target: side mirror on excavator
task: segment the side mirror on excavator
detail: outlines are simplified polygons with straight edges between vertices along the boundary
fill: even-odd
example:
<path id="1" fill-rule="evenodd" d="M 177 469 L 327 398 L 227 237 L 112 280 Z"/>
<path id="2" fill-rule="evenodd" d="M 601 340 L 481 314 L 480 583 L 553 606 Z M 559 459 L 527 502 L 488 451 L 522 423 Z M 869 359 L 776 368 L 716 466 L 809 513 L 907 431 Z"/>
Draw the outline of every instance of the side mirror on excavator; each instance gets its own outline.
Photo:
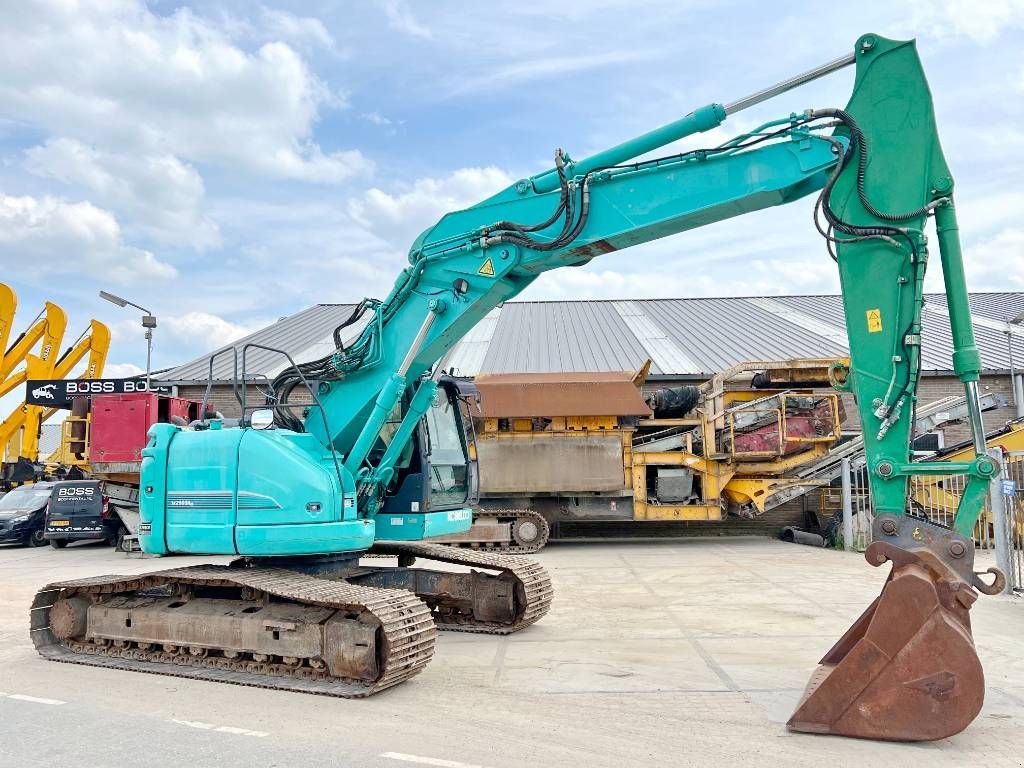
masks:
<path id="1" fill-rule="evenodd" d="M 274 413 L 272 409 L 261 409 L 253 412 L 250 418 L 250 425 L 253 429 L 260 430 L 270 429 L 274 423 Z"/>

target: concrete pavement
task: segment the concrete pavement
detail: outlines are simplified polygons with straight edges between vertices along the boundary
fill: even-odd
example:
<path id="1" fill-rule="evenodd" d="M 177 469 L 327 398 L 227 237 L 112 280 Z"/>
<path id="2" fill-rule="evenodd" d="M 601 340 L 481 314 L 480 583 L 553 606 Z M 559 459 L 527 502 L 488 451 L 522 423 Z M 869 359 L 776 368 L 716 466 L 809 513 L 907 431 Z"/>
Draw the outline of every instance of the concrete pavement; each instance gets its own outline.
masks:
<path id="1" fill-rule="evenodd" d="M 989 684 L 985 709 L 968 731 L 942 742 L 916 745 L 874 743 L 788 733 L 783 726 L 818 659 L 877 594 L 888 570 L 869 568 L 861 556 L 755 539 L 690 540 L 623 543 L 553 544 L 537 556 L 552 573 L 557 595 L 552 612 L 533 628 L 507 638 L 442 633 L 431 667 L 411 682 L 364 701 L 350 701 L 47 662 L 36 656 L 27 634 L 28 608 L 33 592 L 48 581 L 106 573 L 136 572 L 218 559 L 131 560 L 103 546 L 72 546 L 65 550 L 0 548 L 0 704 L 4 761 L 10 765 L 170 766 L 293 765 L 478 767 L 704 765 L 820 766 L 825 765 L 1020 766 L 1024 748 L 1024 602 L 1014 597 L 981 598 L 972 611 L 977 643 Z"/>

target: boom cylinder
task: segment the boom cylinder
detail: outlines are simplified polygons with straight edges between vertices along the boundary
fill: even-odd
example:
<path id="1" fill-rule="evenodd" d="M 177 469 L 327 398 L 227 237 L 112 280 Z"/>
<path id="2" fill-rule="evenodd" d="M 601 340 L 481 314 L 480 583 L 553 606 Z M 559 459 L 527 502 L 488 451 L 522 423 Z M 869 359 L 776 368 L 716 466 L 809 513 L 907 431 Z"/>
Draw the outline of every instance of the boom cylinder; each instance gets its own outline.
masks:
<path id="1" fill-rule="evenodd" d="M 429 379 L 422 382 L 410 402 L 408 410 L 380 461 L 375 471 L 375 481 L 385 486 L 393 477 L 395 465 L 413 434 L 416 427 L 431 406 L 438 388 L 438 383 L 433 379 Z"/>
<path id="2" fill-rule="evenodd" d="M 422 346 L 433 324 L 437 314 L 443 310 L 441 304 L 432 304 L 403 360 L 398 369 L 389 379 L 377 397 L 372 410 L 352 449 L 345 460 L 345 468 L 354 475 L 357 475 L 362 463 L 372 448 L 381 430 L 395 406 L 400 400 L 407 384 L 407 374 L 412 363 Z"/>

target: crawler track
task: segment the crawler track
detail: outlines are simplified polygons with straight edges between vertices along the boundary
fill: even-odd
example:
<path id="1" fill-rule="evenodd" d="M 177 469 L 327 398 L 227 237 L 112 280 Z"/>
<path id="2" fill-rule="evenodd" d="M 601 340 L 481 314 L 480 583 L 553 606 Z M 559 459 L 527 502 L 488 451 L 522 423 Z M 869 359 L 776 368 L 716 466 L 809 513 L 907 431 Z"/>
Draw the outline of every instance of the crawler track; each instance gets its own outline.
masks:
<path id="1" fill-rule="evenodd" d="M 481 522 L 485 523 L 490 520 L 501 521 L 510 521 L 511 535 L 510 540 L 504 542 L 496 541 L 473 541 L 473 529 L 462 535 L 467 538 L 440 542 L 448 545 L 466 549 L 512 554 L 533 554 L 542 549 L 550 540 L 550 526 L 546 519 L 536 511 L 528 509 L 474 509 L 474 523 Z M 536 537 L 528 543 L 521 543 L 517 538 L 516 527 L 524 523 L 532 523 L 536 531 Z"/>
<path id="2" fill-rule="evenodd" d="M 480 568 L 507 574 L 515 580 L 516 612 L 515 618 L 508 623 L 478 621 L 468 617 L 437 614 L 434 617 L 438 627 L 443 630 L 504 635 L 516 632 L 534 623 L 543 617 L 550 608 L 553 596 L 553 591 L 549 575 L 540 564 L 528 558 L 500 553 L 475 550 L 433 543 L 397 542 L 377 542 L 371 550 L 371 554 L 392 555 L 404 555 L 440 562 Z"/>
<path id="3" fill-rule="evenodd" d="M 429 608 L 413 594 L 402 590 L 373 588 L 311 577 L 288 570 L 269 568 L 233 568 L 225 566 L 198 566 L 131 576 L 105 576 L 52 583 L 38 592 L 31 607 L 31 635 L 38 652 L 45 658 L 56 661 L 237 684 L 349 698 L 363 698 L 396 685 L 418 674 L 432 658 L 436 632 Z M 271 596 L 301 604 L 371 614 L 379 623 L 382 638 L 379 673 L 373 681 L 335 677 L 309 663 L 287 664 L 278 659 L 261 661 L 218 654 L 196 657 L 181 653 L 170 653 L 146 643 L 101 643 L 58 639 L 51 627 L 51 609 L 58 599 L 79 596 L 91 598 L 156 590 L 178 585 L 247 589 L 255 596 Z"/>

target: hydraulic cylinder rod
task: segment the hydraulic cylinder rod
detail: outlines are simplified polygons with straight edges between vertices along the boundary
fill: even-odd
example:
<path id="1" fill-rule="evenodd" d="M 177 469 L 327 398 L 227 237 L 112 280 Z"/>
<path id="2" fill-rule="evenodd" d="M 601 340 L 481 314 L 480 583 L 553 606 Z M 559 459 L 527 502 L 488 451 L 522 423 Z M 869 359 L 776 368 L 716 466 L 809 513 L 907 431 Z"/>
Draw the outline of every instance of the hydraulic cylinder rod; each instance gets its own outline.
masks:
<path id="1" fill-rule="evenodd" d="M 769 99 L 855 63 L 855 54 L 851 53 L 831 61 L 725 105 L 714 103 L 700 108 L 680 119 L 579 161 L 572 166 L 572 175 L 581 176 L 599 169 L 619 164 L 696 133 L 707 131 L 719 125 L 730 115 Z M 550 170 L 532 179 L 533 188 L 536 193 L 551 192 L 559 186 L 559 178 L 555 170 Z"/>
<path id="2" fill-rule="evenodd" d="M 856 59 L 854 52 L 812 69 L 725 105 L 723 108 L 726 115 L 731 115 L 812 81 L 851 65 L 855 63 Z"/>
<path id="3" fill-rule="evenodd" d="M 381 430 L 395 406 L 400 400 L 405 390 L 407 382 L 406 376 L 412 361 L 422 346 L 436 318 L 437 310 L 432 307 L 425 318 L 415 338 L 399 368 L 389 379 L 376 399 L 372 412 L 344 463 L 347 470 L 353 474 L 358 474 L 360 467 L 372 448 Z"/>

